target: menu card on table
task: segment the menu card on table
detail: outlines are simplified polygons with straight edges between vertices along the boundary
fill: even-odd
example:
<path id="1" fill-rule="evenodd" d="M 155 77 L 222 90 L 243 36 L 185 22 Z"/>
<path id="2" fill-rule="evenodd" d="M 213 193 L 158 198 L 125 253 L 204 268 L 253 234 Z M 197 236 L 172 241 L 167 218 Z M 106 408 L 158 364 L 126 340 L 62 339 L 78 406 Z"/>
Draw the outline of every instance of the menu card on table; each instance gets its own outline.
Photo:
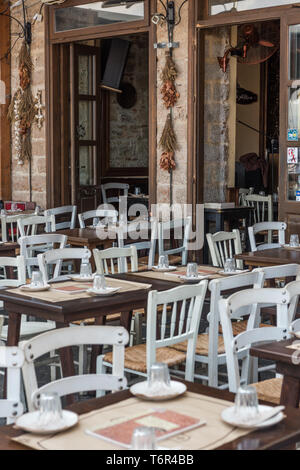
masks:
<path id="1" fill-rule="evenodd" d="M 133 432 L 135 428 L 143 426 L 155 428 L 156 440 L 159 441 L 169 438 L 175 435 L 201 426 L 207 422 L 190 416 L 166 409 L 158 409 L 156 410 L 150 410 L 143 414 L 138 414 L 130 419 L 126 419 L 111 426 L 98 427 L 92 430 L 86 430 L 86 433 L 93 436 L 124 447 L 129 449 Z"/>

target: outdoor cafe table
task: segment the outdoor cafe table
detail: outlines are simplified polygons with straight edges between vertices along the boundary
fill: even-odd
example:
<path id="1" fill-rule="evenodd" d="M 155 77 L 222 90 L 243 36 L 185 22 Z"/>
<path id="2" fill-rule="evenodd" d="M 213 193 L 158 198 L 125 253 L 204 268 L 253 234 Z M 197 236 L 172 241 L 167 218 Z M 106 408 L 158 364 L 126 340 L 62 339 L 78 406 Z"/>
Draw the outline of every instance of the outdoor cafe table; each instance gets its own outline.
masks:
<path id="1" fill-rule="evenodd" d="M 99 230 L 91 227 L 84 228 L 79 228 L 59 230 L 55 233 L 65 235 L 68 237 L 67 243 L 73 247 L 86 247 L 92 251 L 96 248 L 100 246 L 107 248 L 112 246 L 112 244 L 116 239 L 107 238 L 103 240 L 99 238 Z M 95 269 L 95 265 L 93 256 L 92 255 L 91 260 L 93 270 Z"/>
<path id="2" fill-rule="evenodd" d="M 285 412 L 286 418 L 275 426 L 263 431 L 239 430 L 232 428 L 228 428 L 229 432 L 221 441 L 214 442 L 214 448 L 218 450 L 275 450 L 291 448 L 300 440 L 300 411 L 292 408 L 286 408 Z M 112 393 L 100 398 L 91 399 L 72 404 L 68 409 L 81 415 L 81 419 L 88 419 L 88 413 L 94 412 L 98 413 L 96 418 L 101 420 L 101 416 L 116 407 L 124 409 L 125 404 L 131 399 L 131 407 L 135 406 L 132 401 L 141 404 L 147 409 L 152 406 L 150 402 L 142 402 L 133 398 L 128 389 L 120 392 Z M 213 402 L 219 400 L 226 400 L 226 402 L 219 402 L 214 413 L 215 421 L 219 414 L 221 409 L 231 405 L 234 399 L 234 395 L 227 391 L 216 389 L 199 384 L 185 382 L 189 393 L 169 402 L 158 402 L 157 405 L 163 405 L 166 409 L 171 403 L 181 412 L 183 401 L 190 398 L 185 396 L 193 394 L 193 399 L 198 402 L 199 406 L 206 407 L 205 403 L 214 408 Z M 0 427 L 0 450 L 30 450 L 25 441 L 34 437 L 11 425 Z M 74 447 L 74 436 L 82 438 L 75 450 L 85 449 L 83 441 L 94 448 L 99 450 L 108 448 L 107 443 L 99 439 L 92 440 L 81 433 L 78 426 L 64 433 L 69 445 Z M 199 443 L 199 448 L 201 447 L 200 440 L 204 435 L 207 441 L 206 433 L 211 432 L 212 424 L 208 413 L 207 425 L 191 431 Z M 178 451 L 189 449 L 191 434 L 186 433 L 183 441 L 179 434 L 171 447 Z M 37 441 L 42 443 L 36 447 L 40 448 L 45 447 L 44 435 Z M 54 436 L 55 443 L 61 437 L 65 439 L 60 433 Z M 53 443 L 50 438 L 50 448 L 60 448 Z M 14 441 L 11 438 L 17 438 L 24 443 Z M 220 420 L 220 427 L 224 424 Z M 154 450 L 151 454 L 158 454 Z M 110 447 L 117 449 L 114 445 Z"/>
<path id="3" fill-rule="evenodd" d="M 265 267 L 277 265 L 288 264 L 294 264 L 292 263 L 300 264 L 300 249 L 289 249 L 281 247 L 279 248 L 275 248 L 258 251 L 239 254 L 234 256 L 236 259 L 243 260 L 246 266 L 250 268 L 261 267 Z"/>
<path id="4" fill-rule="evenodd" d="M 86 294 L 82 294 L 82 298 L 74 298 L 74 294 L 64 294 L 70 298 L 55 301 L 47 300 L 42 300 L 38 294 L 49 294 L 51 291 L 28 294 L 17 289 L 8 288 L 0 291 L 0 298 L 4 303 L 4 308 L 8 315 L 8 331 L 7 346 L 13 346 L 18 345 L 20 333 L 21 315 L 24 314 L 34 317 L 55 322 L 57 328 L 65 327 L 69 326 L 71 322 L 86 320 L 84 319 L 95 318 L 95 323 L 98 325 L 105 323 L 105 317 L 110 314 L 121 313 L 120 318 L 120 324 L 129 331 L 131 321 L 132 311 L 136 309 L 146 309 L 149 289 L 142 288 L 131 291 L 117 293 L 109 297 L 90 296 Z M 178 284 L 171 281 L 158 279 L 148 279 L 144 278 L 132 279 L 129 275 L 125 274 L 118 277 L 124 280 L 132 281 L 150 285 L 152 289 L 161 291 L 172 288 Z M 61 359 L 64 376 L 74 375 L 74 365 L 70 348 L 66 348 L 61 351 Z M 91 370 L 94 371 L 96 366 L 94 357 L 94 361 L 91 365 Z M 60 284 L 51 285 L 56 287 Z"/>
<path id="5" fill-rule="evenodd" d="M 280 402 L 282 405 L 299 408 L 300 392 L 300 350 L 299 346 L 300 342 L 298 339 L 298 347 L 295 349 L 290 347 L 294 342 L 296 343 L 297 338 L 282 341 L 260 344 L 251 348 L 249 353 L 253 356 L 263 359 L 272 361 L 276 363 L 276 372 L 283 375 L 283 382 L 281 392 Z"/>
<path id="6" fill-rule="evenodd" d="M 134 291 L 120 292 L 108 297 L 90 296 L 85 293 L 74 298 L 74 294 L 65 294 L 64 300 L 50 298 L 52 291 L 41 292 L 29 294 L 22 291 L 18 288 L 9 288 L 0 290 L 0 298 L 4 303 L 4 308 L 8 315 L 8 331 L 7 346 L 13 346 L 18 345 L 20 334 L 21 315 L 25 314 L 34 317 L 55 322 L 57 328 L 67 327 L 72 323 L 91 318 L 95 318 L 95 324 L 100 325 L 105 324 L 105 318 L 111 314 L 120 313 L 120 324 L 130 331 L 132 311 L 142 309 L 146 311 L 148 294 L 149 290 L 163 291 L 180 285 L 181 281 L 175 280 L 171 276 L 163 278 L 163 273 L 147 272 L 143 276 L 141 272 L 133 274 L 117 274 L 110 278 L 150 285 L 150 289 L 138 288 Z M 74 367 L 71 348 L 64 348 L 61 352 L 61 359 L 64 376 L 74 375 Z M 96 353 L 92 355 L 91 371 L 95 371 L 96 365 Z M 205 270 L 214 272 L 215 268 L 205 267 Z M 54 283 L 51 287 L 56 288 L 60 283 Z M 98 351 L 96 346 L 93 351 Z"/>

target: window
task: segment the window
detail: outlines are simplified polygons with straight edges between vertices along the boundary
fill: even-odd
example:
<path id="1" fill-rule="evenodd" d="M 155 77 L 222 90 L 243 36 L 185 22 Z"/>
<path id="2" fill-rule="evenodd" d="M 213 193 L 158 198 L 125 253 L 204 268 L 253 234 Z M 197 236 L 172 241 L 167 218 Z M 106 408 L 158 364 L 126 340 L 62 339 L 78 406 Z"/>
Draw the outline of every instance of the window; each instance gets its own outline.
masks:
<path id="1" fill-rule="evenodd" d="M 222 13 L 230 12 L 233 8 L 234 9 L 239 12 L 244 11 L 258 9 L 262 8 L 279 6 L 288 5 L 296 3 L 295 1 L 291 0 L 241 0 L 237 1 L 217 0 L 209 0 L 209 11 L 208 9 L 210 15 L 216 15 Z"/>
<path id="2" fill-rule="evenodd" d="M 144 1 L 133 2 L 126 5 L 108 6 L 109 4 L 108 0 L 103 2 L 97 2 L 61 8 L 57 8 L 54 13 L 54 31 L 55 33 L 92 27 L 113 25 L 113 24 L 134 22 L 144 20 L 145 14 L 145 10 Z"/>

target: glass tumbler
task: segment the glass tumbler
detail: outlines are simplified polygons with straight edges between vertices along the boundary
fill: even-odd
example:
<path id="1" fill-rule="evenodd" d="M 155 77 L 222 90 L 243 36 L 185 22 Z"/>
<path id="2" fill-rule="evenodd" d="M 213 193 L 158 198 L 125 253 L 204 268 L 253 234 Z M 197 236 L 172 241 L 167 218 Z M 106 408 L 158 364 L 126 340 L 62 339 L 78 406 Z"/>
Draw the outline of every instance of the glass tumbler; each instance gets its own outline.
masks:
<path id="1" fill-rule="evenodd" d="M 164 363 L 156 363 L 151 366 L 150 371 L 148 375 L 148 388 L 154 393 L 162 393 L 166 388 L 170 387 L 170 376 L 169 372 L 168 365 Z"/>
<path id="2" fill-rule="evenodd" d="M 49 392 L 45 393 L 41 393 L 41 394 L 38 400 L 38 406 L 39 410 L 38 419 L 40 427 L 45 427 L 59 424 L 63 418 L 62 413 L 61 401 L 60 398 L 56 392 Z"/>
<path id="3" fill-rule="evenodd" d="M 235 397 L 235 405 L 234 407 L 235 413 L 241 421 L 245 422 L 248 420 L 254 419 L 259 413 L 257 392 L 255 387 L 251 386 L 241 386 L 238 390 Z"/>
<path id="4" fill-rule="evenodd" d="M 293 247 L 298 247 L 299 245 L 299 238 L 298 234 L 291 234 L 290 237 L 290 246 Z"/>
<path id="5" fill-rule="evenodd" d="M 30 286 L 35 288 L 38 287 L 42 287 L 44 284 L 42 275 L 40 271 L 33 271 L 32 273 L 32 277 L 31 281 Z"/>
<path id="6" fill-rule="evenodd" d="M 167 255 L 162 255 L 159 257 L 158 268 L 163 269 L 167 269 L 169 268 L 169 264 L 168 257 Z"/>
<path id="7" fill-rule="evenodd" d="M 134 450 L 155 450 L 156 448 L 156 440 L 155 431 L 153 427 L 150 427 L 144 426 L 142 427 L 138 427 L 134 429 L 132 436 L 131 444 L 131 448 Z"/>
<path id="8" fill-rule="evenodd" d="M 80 278 L 88 278 L 92 276 L 92 270 L 91 265 L 87 260 L 83 260 L 81 264 L 80 271 Z"/>
<path id="9" fill-rule="evenodd" d="M 105 290 L 106 286 L 105 277 L 106 276 L 97 274 L 94 277 L 93 285 L 93 289 L 96 291 L 101 291 Z"/>
<path id="10" fill-rule="evenodd" d="M 186 273 L 187 277 L 191 278 L 195 278 L 198 277 L 198 268 L 197 263 L 188 263 L 187 265 L 187 269 Z"/>
<path id="11" fill-rule="evenodd" d="M 231 273 L 236 271 L 236 266 L 235 259 L 233 258 L 227 258 L 224 265 L 224 272 L 227 273 Z"/>

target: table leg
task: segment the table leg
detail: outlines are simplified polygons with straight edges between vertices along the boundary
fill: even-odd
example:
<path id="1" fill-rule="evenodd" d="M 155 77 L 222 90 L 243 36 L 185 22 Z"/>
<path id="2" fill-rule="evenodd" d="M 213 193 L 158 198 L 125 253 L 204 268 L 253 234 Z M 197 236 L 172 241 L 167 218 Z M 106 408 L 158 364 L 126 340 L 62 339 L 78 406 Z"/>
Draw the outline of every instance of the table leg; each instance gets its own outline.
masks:
<path id="1" fill-rule="evenodd" d="M 132 309 L 131 311 L 123 312 L 121 313 L 120 320 L 120 325 L 124 327 L 128 332 L 129 334 L 131 329 L 132 312 L 133 314 Z"/>
<path id="2" fill-rule="evenodd" d="M 7 342 L 7 346 L 17 346 L 19 342 L 20 333 L 21 321 L 21 314 L 20 314 L 6 310 L 8 313 L 8 331 Z"/>
<path id="3" fill-rule="evenodd" d="M 283 379 L 282 389 L 281 392 L 280 403 L 281 405 L 290 406 L 296 408 L 300 407 L 299 406 L 300 394 L 300 378 L 285 375 Z"/>
<path id="4" fill-rule="evenodd" d="M 215 232 L 223 231 L 224 229 L 224 218 L 222 214 L 217 212 L 216 215 L 216 228 Z"/>
<path id="5" fill-rule="evenodd" d="M 71 347 L 60 348 L 59 352 L 62 370 L 63 377 L 68 377 L 76 375 L 75 373 L 74 360 L 72 349 Z M 66 401 L 68 405 L 74 403 L 75 399 L 74 395 L 69 395 L 67 396 L 66 397 Z M 69 324 L 60 323 L 56 323 L 56 327 L 57 329 L 66 327 L 70 328 Z"/>

